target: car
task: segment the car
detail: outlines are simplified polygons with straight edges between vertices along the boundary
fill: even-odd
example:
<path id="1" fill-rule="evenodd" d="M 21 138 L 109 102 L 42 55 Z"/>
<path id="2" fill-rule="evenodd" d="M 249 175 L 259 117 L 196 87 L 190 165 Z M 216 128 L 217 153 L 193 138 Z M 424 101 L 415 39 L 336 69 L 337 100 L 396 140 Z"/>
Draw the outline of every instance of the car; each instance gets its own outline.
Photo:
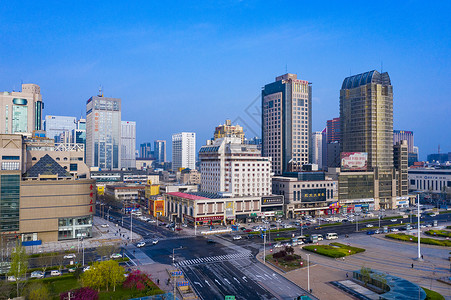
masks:
<path id="1" fill-rule="evenodd" d="M 317 230 L 322 228 L 320 226 L 316 226 L 314 229 Z"/>
<path id="2" fill-rule="evenodd" d="M 428 227 L 432 227 L 432 225 L 430 224 L 428 224 L 424 226 Z"/>
<path id="3" fill-rule="evenodd" d="M 184 229 L 180 228 L 177 228 L 174 230 L 178 231 L 182 231 Z"/>
<path id="4" fill-rule="evenodd" d="M 318 241 L 322 241 L 324 239 L 322 235 L 320 234 L 318 234 L 317 237 Z"/>
<path id="5" fill-rule="evenodd" d="M 183 227 L 185 228 L 189 226 L 186 224 L 182 224 L 182 228 Z"/>
<path id="6" fill-rule="evenodd" d="M 74 273 L 75 272 L 77 268 L 75 267 L 71 267 L 73 268 L 68 268 L 68 272 L 70 273 Z"/>
<path id="7" fill-rule="evenodd" d="M 153 246 L 154 245 L 158 244 L 159 240 L 158 239 L 154 239 L 152 242 Z"/>
<path id="8" fill-rule="evenodd" d="M 242 239 L 241 235 L 235 235 L 234 237 L 233 235 L 233 240 L 238 240 Z"/>
<path id="9" fill-rule="evenodd" d="M 396 220 L 398 219 L 392 219 L 389 221 L 394 222 L 398 221 Z"/>
<path id="10" fill-rule="evenodd" d="M 147 244 L 144 242 L 139 242 L 136 246 L 139 248 L 143 247 Z"/>
<path id="11" fill-rule="evenodd" d="M 73 253 L 69 254 L 64 255 L 64 257 L 62 258 L 67 259 L 71 259 L 76 257 L 77 256 Z"/>
<path id="12" fill-rule="evenodd" d="M 100 226 L 103 228 L 105 228 L 109 227 L 109 224 L 101 224 Z"/>
<path id="13" fill-rule="evenodd" d="M 44 278 L 44 272 L 40 271 L 34 271 L 30 274 L 30 278 Z"/>
<path id="14" fill-rule="evenodd" d="M 147 221 L 147 222 L 152 223 L 156 223 L 156 220 L 150 219 L 148 220 Z"/>
<path id="15" fill-rule="evenodd" d="M 122 255 L 119 253 L 114 253 L 110 255 L 110 257 L 111 259 L 122 258 Z"/>
<path id="16" fill-rule="evenodd" d="M 369 230 L 365 233 L 368 235 L 372 235 L 375 234 L 375 231 Z"/>
<path id="17" fill-rule="evenodd" d="M 216 242 L 216 241 L 212 239 L 208 239 L 207 242 L 209 244 L 215 244 Z"/>
<path id="18" fill-rule="evenodd" d="M 58 270 L 51 270 L 50 275 L 51 276 L 61 276 L 62 273 Z"/>
<path id="19" fill-rule="evenodd" d="M 14 276 L 8 276 L 7 280 L 10 281 L 16 281 L 16 277 Z"/>
<path id="20" fill-rule="evenodd" d="M 90 266 L 87 266 L 83 268 L 83 272 L 89 271 L 91 268 Z"/>
<path id="21" fill-rule="evenodd" d="M 251 229 L 247 229 L 243 231 L 247 233 L 249 232 L 253 232 L 252 231 Z"/>
<path id="22" fill-rule="evenodd" d="M 166 223 L 162 222 L 157 225 L 161 226 L 166 226 Z"/>
<path id="23" fill-rule="evenodd" d="M 381 234 L 382 232 L 382 231 L 378 229 L 373 232 L 376 234 Z"/>
<path id="24" fill-rule="evenodd" d="M 274 246 L 274 248 L 279 248 L 284 246 L 279 242 L 280 243 L 276 243 Z"/>
<path id="25" fill-rule="evenodd" d="M 367 224 L 366 226 L 367 228 L 371 228 L 375 226 L 371 224 Z"/>
<path id="26" fill-rule="evenodd" d="M 394 232 L 399 232 L 399 229 L 396 228 L 392 228 L 391 231 Z"/>

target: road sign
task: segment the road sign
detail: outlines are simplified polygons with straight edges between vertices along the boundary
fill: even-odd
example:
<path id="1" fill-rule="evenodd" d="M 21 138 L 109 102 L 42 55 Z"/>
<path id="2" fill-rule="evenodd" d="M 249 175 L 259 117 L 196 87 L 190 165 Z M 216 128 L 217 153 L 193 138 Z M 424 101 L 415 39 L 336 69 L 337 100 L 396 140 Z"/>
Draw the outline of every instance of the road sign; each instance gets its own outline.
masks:
<path id="1" fill-rule="evenodd" d="M 231 295 L 226 295 L 225 298 L 225 300 L 235 300 L 235 296 Z"/>

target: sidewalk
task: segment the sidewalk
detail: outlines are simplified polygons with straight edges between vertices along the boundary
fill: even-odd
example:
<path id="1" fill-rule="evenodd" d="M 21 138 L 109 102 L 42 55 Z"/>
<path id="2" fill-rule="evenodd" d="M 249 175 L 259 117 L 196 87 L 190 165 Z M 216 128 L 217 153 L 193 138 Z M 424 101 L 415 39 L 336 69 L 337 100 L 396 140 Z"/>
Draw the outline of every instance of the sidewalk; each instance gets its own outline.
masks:
<path id="1" fill-rule="evenodd" d="M 93 237 L 84 239 L 83 243 L 77 239 L 64 241 L 48 242 L 38 246 L 32 246 L 26 247 L 27 253 L 53 252 L 60 251 L 73 250 L 77 251 L 78 248 L 95 248 L 104 245 L 121 245 L 130 244 L 130 239 L 131 235 L 130 231 L 109 221 L 103 219 L 94 215 L 93 220 L 93 224 L 92 231 Z M 138 234 L 133 231 L 133 239 L 135 242 L 140 240 L 143 238 Z M 108 224 L 109 226 L 105 228 L 101 227 L 102 224 Z"/>

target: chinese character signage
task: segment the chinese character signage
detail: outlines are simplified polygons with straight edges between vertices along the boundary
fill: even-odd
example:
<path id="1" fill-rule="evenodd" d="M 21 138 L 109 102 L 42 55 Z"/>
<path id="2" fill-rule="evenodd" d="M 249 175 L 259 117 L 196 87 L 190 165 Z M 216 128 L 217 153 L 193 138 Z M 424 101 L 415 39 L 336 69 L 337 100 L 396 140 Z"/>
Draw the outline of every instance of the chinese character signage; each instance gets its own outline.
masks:
<path id="1" fill-rule="evenodd" d="M 301 191 L 301 201 L 304 202 L 309 202 L 326 201 L 326 190 L 325 188 L 321 188 L 319 189 L 306 189 Z"/>
<path id="2" fill-rule="evenodd" d="M 367 166 L 368 154 L 364 152 L 342 152 L 341 155 L 341 170 L 346 171 L 358 171 L 362 170 L 366 171 L 367 170 Z"/>

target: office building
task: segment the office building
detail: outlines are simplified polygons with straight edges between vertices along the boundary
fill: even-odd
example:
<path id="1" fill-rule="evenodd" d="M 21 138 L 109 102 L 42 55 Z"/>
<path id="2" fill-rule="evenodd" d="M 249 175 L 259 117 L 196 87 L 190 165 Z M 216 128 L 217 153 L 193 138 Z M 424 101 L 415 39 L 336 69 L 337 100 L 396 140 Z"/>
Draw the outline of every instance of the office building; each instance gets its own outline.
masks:
<path id="1" fill-rule="evenodd" d="M 393 132 L 393 145 L 395 145 L 405 140 L 407 141 L 408 149 L 408 153 L 414 153 L 414 136 L 413 131 L 395 130 Z"/>
<path id="2" fill-rule="evenodd" d="M 86 144 L 86 120 L 84 119 L 78 119 L 76 123 L 76 128 L 71 132 L 72 143 L 77 144 Z"/>
<path id="3" fill-rule="evenodd" d="M 166 140 L 155 140 L 154 143 L 154 149 L 153 154 L 155 158 L 155 162 L 159 164 L 161 164 L 165 162 L 166 160 Z"/>
<path id="4" fill-rule="evenodd" d="M 173 171 L 177 171 L 184 168 L 195 169 L 196 161 L 196 134 L 191 132 L 183 132 L 172 135 L 172 167 Z"/>
<path id="5" fill-rule="evenodd" d="M 322 132 L 314 132 L 312 135 L 312 162 L 313 164 L 317 164 L 319 169 L 323 169 L 323 155 L 322 157 L 323 151 L 323 142 L 322 140 L 323 136 Z"/>
<path id="6" fill-rule="evenodd" d="M 31 136 L 33 132 L 42 130 L 41 123 L 42 125 L 42 111 L 44 106 L 40 92 L 40 86 L 33 84 L 22 84 L 22 92 L 6 92 L 0 93 L 0 121 L 0 133 L 7 134 L 14 134 L 19 133 L 24 135 Z"/>
<path id="7" fill-rule="evenodd" d="M 153 158 L 153 152 L 151 149 L 151 143 L 141 143 L 140 146 L 139 157 L 144 159 L 148 159 Z"/>
<path id="8" fill-rule="evenodd" d="M 443 163 L 450 162 L 451 160 L 451 152 L 447 152 L 449 153 L 441 153 L 431 154 L 427 155 L 427 160 L 428 162 Z"/>
<path id="9" fill-rule="evenodd" d="M 107 98 L 101 95 L 92 97 L 87 101 L 86 124 L 86 162 L 89 167 L 96 167 L 108 170 L 116 170 L 121 168 L 121 99 L 115 98 Z"/>
<path id="10" fill-rule="evenodd" d="M 340 201 L 355 200 L 355 197 L 366 197 L 376 209 L 383 208 L 395 208 L 397 195 L 393 151 L 393 89 L 388 73 L 381 73 L 374 70 L 369 72 L 348 77 L 344 79 L 340 93 L 341 152 L 344 160 L 350 162 L 345 169 L 342 161 L 342 172 L 339 177 Z M 368 193 L 364 195 L 358 191 L 353 195 L 352 191 L 356 186 L 357 182 L 364 177 L 369 186 Z"/>
<path id="11" fill-rule="evenodd" d="M 69 138 L 65 132 L 71 132 L 76 129 L 77 121 L 76 117 L 66 116 L 62 116 L 46 115 L 44 122 L 44 128 L 47 137 L 55 140 L 55 142 L 61 142 L 61 138 Z M 60 135 L 63 134 L 63 137 Z"/>
<path id="12" fill-rule="evenodd" d="M 243 129 L 244 128 L 239 125 L 233 125 L 231 124 L 231 120 L 226 120 L 225 124 L 220 125 L 215 128 L 214 136 L 214 140 L 225 137 L 236 137 L 240 138 L 242 143 L 243 143 L 245 138 Z"/>
<path id="13" fill-rule="evenodd" d="M 446 197 L 447 199 L 451 198 L 451 171 L 448 167 L 438 168 L 437 167 L 433 168 L 419 167 L 421 168 L 409 169 L 408 174 L 408 178 L 409 190 L 413 192 L 417 192 L 417 191 L 429 193 L 436 194 L 435 197 L 442 193 L 442 199 Z"/>
<path id="14" fill-rule="evenodd" d="M 397 185 L 396 184 L 397 190 L 397 195 L 408 195 L 408 140 L 402 140 L 396 143 L 394 147 L 394 153 L 393 151 L 394 159 L 394 167 L 397 171 L 396 181 Z"/>
<path id="15" fill-rule="evenodd" d="M 201 192 L 218 193 L 234 197 L 271 195 L 271 157 L 262 157 L 260 152 L 255 145 L 250 145 L 242 144 L 240 137 L 224 138 L 216 139 L 212 145 L 201 146 L 199 153 L 201 180 Z"/>
<path id="16" fill-rule="evenodd" d="M 136 140 L 136 122 L 128 121 L 121 121 L 121 168 L 135 168 L 136 166 L 135 158 Z"/>
<path id="17" fill-rule="evenodd" d="M 334 118 L 331 120 L 327 120 L 326 126 L 327 140 L 328 143 L 336 142 L 340 142 L 340 135 L 341 137 L 340 128 L 340 118 Z"/>
<path id="18" fill-rule="evenodd" d="M 307 164 L 311 161 L 312 109 L 312 85 L 307 81 L 298 79 L 296 74 L 288 73 L 276 78 L 275 82 L 265 85 L 262 91 L 262 124 L 263 156 L 272 157 L 273 171 L 276 175 L 280 175 L 284 172 L 289 171 L 297 171 L 302 169 L 302 165 Z"/>
<path id="19" fill-rule="evenodd" d="M 284 173 L 284 176 L 275 176 L 272 180 L 272 192 L 276 195 L 283 195 L 285 206 L 286 217 L 291 218 L 297 218 L 303 215 L 316 215 L 333 214 L 337 212 L 338 190 L 338 185 L 336 181 L 326 177 L 324 172 L 291 172 L 289 173 Z"/>

